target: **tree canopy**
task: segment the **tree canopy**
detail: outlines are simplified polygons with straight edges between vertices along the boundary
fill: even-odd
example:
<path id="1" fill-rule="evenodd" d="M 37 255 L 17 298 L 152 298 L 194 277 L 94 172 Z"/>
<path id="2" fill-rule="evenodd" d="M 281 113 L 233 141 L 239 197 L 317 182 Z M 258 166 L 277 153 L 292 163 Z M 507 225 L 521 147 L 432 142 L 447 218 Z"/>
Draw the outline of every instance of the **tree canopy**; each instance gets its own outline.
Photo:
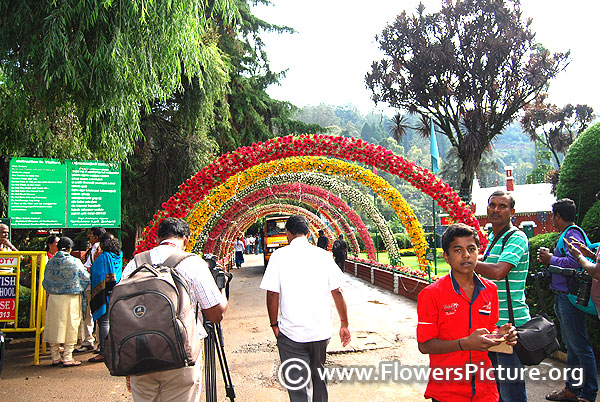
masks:
<path id="1" fill-rule="evenodd" d="M 229 78 L 210 21 L 217 17 L 223 21 L 233 21 L 235 9 L 228 0 L 216 0 L 209 2 L 198 0 L 144 1 L 139 0 L 95 1 L 64 0 L 59 2 L 24 0 L 8 0 L 0 3 L 0 148 L 3 155 L 28 155 L 88 158 L 92 157 L 122 162 L 133 149 L 135 140 L 140 138 L 140 110 L 149 110 L 153 101 L 166 99 L 176 90 L 182 89 L 181 75 L 195 79 L 194 84 L 207 92 L 219 91 Z"/>
<path id="2" fill-rule="evenodd" d="M 515 118 L 522 107 L 534 99 L 567 64 L 569 53 L 552 53 L 537 43 L 529 21 L 523 21 L 518 2 L 498 0 L 466 0 L 457 2 L 446 1 L 439 12 L 426 15 L 424 6 L 420 4 L 415 15 L 410 16 L 403 12 L 376 37 L 385 56 L 382 60 L 373 62 L 371 70 L 365 78 L 375 103 L 384 102 L 396 108 L 430 117 L 456 149 L 461 162 L 460 192 L 463 198 L 469 199 L 474 174 L 485 150 L 490 147 L 491 142 Z"/>
<path id="3" fill-rule="evenodd" d="M 579 134 L 583 132 L 593 120 L 595 116 L 591 107 L 587 105 L 578 104 L 575 106 L 568 104 L 561 108 L 553 104 L 549 104 L 546 100 L 547 94 L 543 93 L 538 96 L 535 101 L 525 106 L 524 109 L 525 113 L 520 122 L 525 132 L 529 134 L 531 140 L 539 142 L 551 152 L 557 166 L 560 168 L 561 162 L 558 153 L 564 154 L 575 140 Z"/>

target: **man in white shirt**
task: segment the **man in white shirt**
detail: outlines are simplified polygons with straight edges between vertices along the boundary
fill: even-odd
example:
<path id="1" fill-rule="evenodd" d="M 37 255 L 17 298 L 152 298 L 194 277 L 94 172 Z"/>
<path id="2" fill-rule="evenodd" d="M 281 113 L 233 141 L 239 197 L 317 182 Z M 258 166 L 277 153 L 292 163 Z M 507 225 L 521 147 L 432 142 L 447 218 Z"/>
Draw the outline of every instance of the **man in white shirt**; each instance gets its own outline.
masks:
<path id="1" fill-rule="evenodd" d="M 309 228 L 308 220 L 302 215 L 294 215 L 287 219 L 286 232 L 289 245 L 275 251 L 272 255 L 260 286 L 267 291 L 267 308 L 271 324 L 277 343 L 282 365 L 298 359 L 305 363 L 300 366 L 295 366 L 293 370 L 283 370 L 282 385 L 287 388 L 291 401 L 328 401 L 328 396 L 326 382 L 320 378 L 318 370 L 322 370 L 325 362 L 327 345 L 333 331 L 333 313 L 331 299 L 332 296 L 341 322 L 339 333 L 343 346 L 347 345 L 351 339 L 348 323 L 347 309 L 341 288 L 343 276 L 329 252 L 314 246 L 308 242 Z M 307 384 L 298 390 L 294 384 Z M 279 306 L 282 310 L 278 320 Z"/>
<path id="2" fill-rule="evenodd" d="M 130 386 L 134 401 L 199 401 L 201 390 L 202 363 L 200 356 L 194 366 L 150 373 L 130 377 Z M 177 270 L 187 281 L 189 288 L 192 305 L 199 303 L 205 317 L 215 323 L 220 323 L 227 308 L 227 300 L 222 291 L 219 290 L 206 262 L 200 256 L 194 255 L 185 259 L 177 265 Z M 150 251 L 150 257 L 153 264 L 163 263 L 177 249 L 184 249 L 189 241 L 190 231 L 188 224 L 183 220 L 176 218 L 165 218 L 160 224 L 157 236 L 159 245 Z M 133 258 L 123 270 L 123 278 L 128 278 L 137 267 Z M 207 334 L 203 326 L 198 324 L 198 332 L 202 340 Z"/>

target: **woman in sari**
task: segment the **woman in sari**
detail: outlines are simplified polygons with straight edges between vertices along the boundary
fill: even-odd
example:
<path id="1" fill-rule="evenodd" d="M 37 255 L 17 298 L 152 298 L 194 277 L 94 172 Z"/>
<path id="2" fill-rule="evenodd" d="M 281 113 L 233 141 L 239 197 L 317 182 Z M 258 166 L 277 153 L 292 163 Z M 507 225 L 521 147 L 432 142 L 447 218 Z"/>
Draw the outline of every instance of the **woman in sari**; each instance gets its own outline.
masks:
<path id="1" fill-rule="evenodd" d="M 53 366 L 61 365 L 65 367 L 78 366 L 81 362 L 74 360 L 72 354 L 78 335 L 78 331 L 82 315 L 82 309 L 86 306 L 85 289 L 90 281 L 89 274 L 79 259 L 70 255 L 74 243 L 69 237 L 62 237 L 57 244 L 58 250 L 54 257 L 50 259 L 46 265 L 44 279 L 42 284 L 48 295 L 44 340 L 50 344 Z M 63 356 L 61 360 L 60 343 L 64 344 Z"/>
<path id="2" fill-rule="evenodd" d="M 107 312 L 110 299 L 114 286 L 120 281 L 122 273 L 122 254 L 118 240 L 111 234 L 107 232 L 100 236 L 99 242 L 100 242 L 99 248 L 101 252 L 91 266 L 91 301 L 90 306 L 93 318 L 96 322 L 98 333 L 100 351 L 98 355 L 93 357 L 88 360 L 90 362 L 104 362 L 104 341 L 108 335 L 109 327 L 109 321 Z"/>

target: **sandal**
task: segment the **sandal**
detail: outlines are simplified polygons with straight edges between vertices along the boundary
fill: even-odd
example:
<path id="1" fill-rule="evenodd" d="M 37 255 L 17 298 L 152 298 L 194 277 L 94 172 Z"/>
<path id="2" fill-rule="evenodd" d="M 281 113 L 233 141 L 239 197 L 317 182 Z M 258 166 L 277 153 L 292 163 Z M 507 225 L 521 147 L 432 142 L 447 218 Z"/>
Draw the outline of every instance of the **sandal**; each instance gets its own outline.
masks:
<path id="1" fill-rule="evenodd" d="M 567 401 L 578 402 L 579 398 L 573 393 L 565 388 L 564 388 L 560 390 L 556 390 L 545 396 L 546 399 L 552 401 Z M 569 396 L 569 395 L 573 395 L 574 396 Z"/>
<path id="2" fill-rule="evenodd" d="M 63 363 L 62 367 L 71 367 L 78 366 L 82 364 L 80 361 L 72 360 L 64 362 Z"/>
<path id="3" fill-rule="evenodd" d="M 63 361 L 61 360 L 53 360 L 51 366 L 54 367 L 59 366 L 63 364 Z"/>
<path id="4" fill-rule="evenodd" d="M 89 362 L 95 363 L 104 362 L 104 356 L 99 354 L 95 356 L 88 359 L 88 363 Z"/>

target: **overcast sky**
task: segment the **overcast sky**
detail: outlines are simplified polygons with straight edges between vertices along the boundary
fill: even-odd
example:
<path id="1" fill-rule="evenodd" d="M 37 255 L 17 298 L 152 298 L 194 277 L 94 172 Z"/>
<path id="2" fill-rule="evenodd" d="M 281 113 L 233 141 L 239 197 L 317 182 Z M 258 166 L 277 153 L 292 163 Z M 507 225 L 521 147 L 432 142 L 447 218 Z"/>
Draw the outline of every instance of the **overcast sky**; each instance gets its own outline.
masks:
<path id="1" fill-rule="evenodd" d="M 334 105 L 354 104 L 364 113 L 373 109 L 374 105 L 370 98 L 370 92 L 365 86 L 364 76 L 369 71 L 372 61 L 382 59 L 374 37 L 404 9 L 411 14 L 415 12 L 419 0 L 372 0 L 368 1 L 336 0 L 272 0 L 273 6 L 259 6 L 252 8 L 255 15 L 273 24 L 288 25 L 296 30 L 297 34 L 263 35 L 273 71 L 288 70 L 286 78 L 282 80 L 282 86 L 271 86 L 268 91 L 273 98 L 289 101 L 300 107 L 322 103 Z M 533 30 L 538 41 L 553 52 L 571 50 L 571 63 L 551 84 L 549 92 L 550 100 L 560 106 L 569 103 L 586 103 L 594 108 L 596 114 L 600 114 L 600 81 L 599 76 L 600 59 L 598 25 L 600 2 L 593 0 L 521 0 L 523 16 L 533 18 Z M 426 12 L 440 9 L 441 0 L 425 0 Z M 378 106 L 377 110 L 383 111 L 385 106 Z"/>

